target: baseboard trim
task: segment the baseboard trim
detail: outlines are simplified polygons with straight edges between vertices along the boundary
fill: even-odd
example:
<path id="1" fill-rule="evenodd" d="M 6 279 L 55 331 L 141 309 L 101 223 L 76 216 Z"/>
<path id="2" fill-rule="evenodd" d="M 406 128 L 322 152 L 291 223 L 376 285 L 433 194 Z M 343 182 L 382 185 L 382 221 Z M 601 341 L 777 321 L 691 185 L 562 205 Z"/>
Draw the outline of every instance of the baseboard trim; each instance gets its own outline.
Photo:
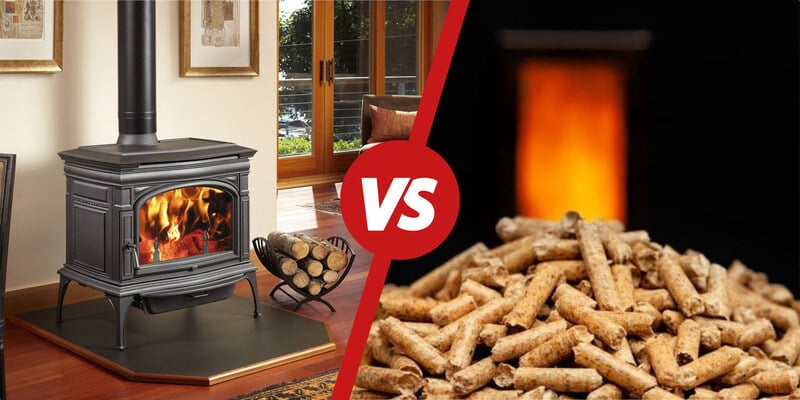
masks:
<path id="1" fill-rule="evenodd" d="M 345 173 L 331 173 L 329 174 L 324 174 L 314 175 L 292 178 L 279 179 L 277 183 L 277 190 L 307 186 L 311 186 L 319 184 L 342 182 Z"/>
<path id="2" fill-rule="evenodd" d="M 5 294 L 5 310 L 6 316 L 16 315 L 20 313 L 53 307 L 57 304 L 58 289 L 59 283 L 53 283 L 10 291 Z M 70 303 L 103 297 L 103 293 L 94 289 L 77 284 L 71 285 L 65 298 L 65 303 Z"/>

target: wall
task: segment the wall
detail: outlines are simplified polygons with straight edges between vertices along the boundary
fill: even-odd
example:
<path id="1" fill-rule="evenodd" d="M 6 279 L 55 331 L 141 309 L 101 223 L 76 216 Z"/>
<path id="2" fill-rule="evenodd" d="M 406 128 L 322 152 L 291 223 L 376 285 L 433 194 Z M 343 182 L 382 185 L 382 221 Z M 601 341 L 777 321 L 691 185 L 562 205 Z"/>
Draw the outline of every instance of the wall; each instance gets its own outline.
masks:
<path id="1" fill-rule="evenodd" d="M 7 291 L 59 281 L 57 271 L 65 260 L 65 217 L 63 164 L 56 153 L 83 145 L 114 143 L 117 137 L 117 94 L 116 1 L 88 1 L 66 0 L 64 6 L 63 71 L 55 74 L 0 74 L 0 152 L 18 154 L 7 276 Z M 179 2 L 158 0 L 156 7 L 157 36 L 156 83 L 157 134 L 159 139 L 194 137 L 228 141 L 258 150 L 252 161 L 250 181 L 251 205 L 251 237 L 261 236 L 275 227 L 276 201 L 276 178 L 277 62 L 277 7 L 275 1 L 261 1 L 259 5 L 260 39 L 260 73 L 259 77 L 179 78 Z"/>

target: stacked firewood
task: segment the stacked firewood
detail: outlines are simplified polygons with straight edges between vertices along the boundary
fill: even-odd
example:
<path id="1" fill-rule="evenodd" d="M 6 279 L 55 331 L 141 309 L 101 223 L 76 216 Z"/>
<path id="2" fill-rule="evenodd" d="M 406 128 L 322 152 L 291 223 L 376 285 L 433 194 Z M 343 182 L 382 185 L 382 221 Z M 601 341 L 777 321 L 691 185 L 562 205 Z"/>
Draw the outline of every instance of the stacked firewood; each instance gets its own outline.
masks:
<path id="1" fill-rule="evenodd" d="M 407 286 L 385 284 L 356 379 L 351 399 L 549 399 L 572 398 L 601 399 L 799 399 L 800 362 L 800 303 L 785 285 L 769 281 L 768 277 L 737 260 L 726 268 L 693 249 L 681 251 L 652 240 L 646 230 L 626 230 L 622 224 L 611 220 L 584 220 L 578 213 L 568 212 L 561 221 L 548 221 L 519 216 L 499 219 L 495 231 L 504 243 L 492 248 L 479 241 Z"/>
<path id="2" fill-rule="evenodd" d="M 302 233 L 291 234 L 279 231 L 273 231 L 268 234 L 267 239 L 275 251 L 276 257 L 275 261 L 277 269 L 281 272 L 287 282 L 291 281 L 293 285 L 311 295 L 318 296 L 325 287 L 334 283 L 339 279 L 340 271 L 346 267 L 348 259 L 346 253 L 326 240 L 315 236 Z"/>

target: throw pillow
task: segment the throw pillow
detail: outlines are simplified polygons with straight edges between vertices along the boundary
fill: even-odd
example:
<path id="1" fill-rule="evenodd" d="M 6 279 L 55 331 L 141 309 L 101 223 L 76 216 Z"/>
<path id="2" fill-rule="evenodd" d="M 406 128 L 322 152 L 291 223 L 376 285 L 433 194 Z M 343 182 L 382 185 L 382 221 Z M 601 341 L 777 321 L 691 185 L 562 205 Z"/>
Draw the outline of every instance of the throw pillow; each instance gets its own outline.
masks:
<path id="1" fill-rule="evenodd" d="M 367 143 L 381 142 L 391 140 L 408 140 L 411 132 L 416 115 L 416 111 L 403 111 L 386 109 L 373 105 L 369 105 L 372 121 L 372 131 Z"/>

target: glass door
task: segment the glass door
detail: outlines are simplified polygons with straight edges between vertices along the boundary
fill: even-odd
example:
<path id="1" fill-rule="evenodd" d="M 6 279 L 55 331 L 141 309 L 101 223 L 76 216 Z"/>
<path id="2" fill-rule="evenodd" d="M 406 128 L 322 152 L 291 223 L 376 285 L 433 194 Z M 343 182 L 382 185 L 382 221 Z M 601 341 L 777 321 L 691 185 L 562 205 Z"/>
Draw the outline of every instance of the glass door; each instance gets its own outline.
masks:
<path id="1" fill-rule="evenodd" d="M 335 153 L 357 150 L 360 146 L 360 129 L 361 99 L 363 94 L 370 93 L 371 86 L 370 81 L 370 16 L 371 2 L 363 2 L 343 0 L 336 0 L 334 4 L 333 53 L 335 64 L 335 78 L 333 86 L 333 140 Z"/>
<path id="2" fill-rule="evenodd" d="M 316 174 L 322 161 L 316 154 L 318 150 L 316 133 L 324 129 L 318 116 L 323 113 L 315 106 L 320 95 L 319 90 L 321 82 L 313 78 L 320 73 L 315 61 L 322 52 L 320 48 L 321 42 L 314 38 L 324 30 L 318 28 L 319 17 L 317 7 L 314 2 L 307 0 L 280 0 L 278 4 L 279 22 L 278 113 L 278 178 Z"/>
<path id="3" fill-rule="evenodd" d="M 385 75 L 384 94 L 414 95 L 418 94 L 418 34 L 419 8 L 416 0 L 395 0 L 386 2 L 385 23 L 385 48 L 390 50 L 385 53 Z"/>
<path id="4" fill-rule="evenodd" d="M 279 26 L 278 145 L 278 179 L 305 178 L 314 175 L 342 175 L 354 160 L 361 146 L 361 98 L 365 93 L 418 94 L 424 72 L 420 75 L 420 42 L 430 41 L 431 35 L 419 35 L 424 10 L 430 9 L 416 0 L 371 1 L 344 0 L 315 1 L 307 0 L 278 0 Z"/>
<path id="5" fill-rule="evenodd" d="M 318 174 L 345 172 L 360 147 L 360 114 L 362 93 L 370 93 L 370 11 L 372 2 L 347 0 L 317 2 L 290 0 L 281 0 L 279 4 L 280 30 L 279 71 L 279 110 L 278 133 L 279 179 Z"/>

